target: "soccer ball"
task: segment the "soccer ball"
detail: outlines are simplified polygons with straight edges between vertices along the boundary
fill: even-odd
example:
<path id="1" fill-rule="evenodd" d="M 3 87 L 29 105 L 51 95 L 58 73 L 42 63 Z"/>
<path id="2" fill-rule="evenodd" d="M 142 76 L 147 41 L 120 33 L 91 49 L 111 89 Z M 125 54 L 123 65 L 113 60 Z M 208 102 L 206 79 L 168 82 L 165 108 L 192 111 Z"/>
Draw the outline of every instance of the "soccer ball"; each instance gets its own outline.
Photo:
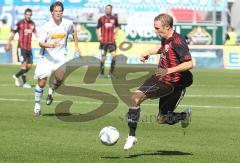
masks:
<path id="1" fill-rule="evenodd" d="M 100 131 L 99 136 L 100 141 L 105 145 L 111 146 L 112 145 L 116 144 L 118 140 L 120 135 L 118 131 L 115 127 L 110 126 L 106 126 L 108 127 L 105 127 Z"/>

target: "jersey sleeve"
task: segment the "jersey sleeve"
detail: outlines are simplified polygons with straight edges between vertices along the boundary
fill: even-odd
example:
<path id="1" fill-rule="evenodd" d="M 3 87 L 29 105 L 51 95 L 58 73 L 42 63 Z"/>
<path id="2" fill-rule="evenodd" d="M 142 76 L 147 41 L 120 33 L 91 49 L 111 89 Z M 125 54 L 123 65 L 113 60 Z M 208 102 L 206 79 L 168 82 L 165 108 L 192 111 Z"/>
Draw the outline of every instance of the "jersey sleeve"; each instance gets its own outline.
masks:
<path id="1" fill-rule="evenodd" d="M 39 32 L 38 36 L 39 35 L 38 41 L 41 42 L 46 42 L 48 33 L 47 30 L 47 25 L 46 24 L 44 25 L 40 28 L 38 32 Z"/>
<path id="2" fill-rule="evenodd" d="M 174 44 L 173 48 L 175 52 L 178 56 L 181 62 L 186 62 L 192 60 L 192 58 L 187 44 L 185 40 L 186 39 L 180 38 L 179 39 L 179 40 L 174 42 Z"/>
<path id="3" fill-rule="evenodd" d="M 13 28 L 12 32 L 16 33 L 19 32 L 20 21 L 16 23 Z"/>

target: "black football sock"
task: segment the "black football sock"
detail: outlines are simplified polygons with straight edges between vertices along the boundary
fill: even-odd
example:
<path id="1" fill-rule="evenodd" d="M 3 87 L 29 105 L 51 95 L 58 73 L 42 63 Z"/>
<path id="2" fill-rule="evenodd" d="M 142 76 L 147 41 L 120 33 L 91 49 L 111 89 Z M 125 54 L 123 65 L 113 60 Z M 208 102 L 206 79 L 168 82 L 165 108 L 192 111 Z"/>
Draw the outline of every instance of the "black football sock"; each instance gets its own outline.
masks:
<path id="1" fill-rule="evenodd" d="M 26 78 L 28 70 L 27 68 L 24 74 L 22 74 L 21 78 L 22 76 L 23 84 L 27 83 L 26 82 Z"/>
<path id="2" fill-rule="evenodd" d="M 21 76 L 25 73 L 27 72 L 27 70 L 22 68 L 21 68 L 18 73 L 15 74 L 15 75 L 17 78 Z"/>
<path id="3" fill-rule="evenodd" d="M 101 75 L 104 75 L 104 62 L 100 62 L 100 70 L 99 71 Z"/>
<path id="4" fill-rule="evenodd" d="M 20 77 L 22 77 L 23 83 L 24 85 L 26 82 L 26 74 L 24 74 Z"/>
<path id="5" fill-rule="evenodd" d="M 135 136 L 136 134 L 137 123 L 138 123 L 140 115 L 140 109 L 139 107 L 135 108 L 137 107 L 131 107 L 129 108 L 128 117 L 128 124 L 130 132 L 129 131 L 129 136 Z"/>
<path id="6" fill-rule="evenodd" d="M 110 74 L 113 74 L 114 68 L 115 70 L 116 61 L 114 60 L 113 59 L 111 63 Z"/>

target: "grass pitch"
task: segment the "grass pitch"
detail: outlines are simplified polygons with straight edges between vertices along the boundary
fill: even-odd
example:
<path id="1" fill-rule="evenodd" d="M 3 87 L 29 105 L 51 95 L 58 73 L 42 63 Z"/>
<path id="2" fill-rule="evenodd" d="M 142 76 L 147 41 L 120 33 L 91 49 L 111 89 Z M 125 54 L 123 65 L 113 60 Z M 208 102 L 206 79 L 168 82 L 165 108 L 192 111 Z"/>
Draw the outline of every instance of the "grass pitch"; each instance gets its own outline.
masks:
<path id="1" fill-rule="evenodd" d="M 187 129 L 183 130 L 179 124 L 173 126 L 163 125 L 158 125 L 155 121 L 155 117 L 158 112 L 158 100 L 149 100 L 144 102 L 141 108 L 141 117 L 137 131 L 138 143 L 132 150 L 124 151 L 123 146 L 128 133 L 128 129 L 125 115 L 128 110 L 128 106 L 119 99 L 111 84 L 111 79 L 97 79 L 95 84 L 83 84 L 82 77 L 85 73 L 85 69 L 79 69 L 73 73 L 67 82 L 67 84 L 105 92 L 112 94 L 119 100 L 118 107 L 112 112 L 103 117 L 87 122 L 65 122 L 58 119 L 55 115 L 55 108 L 62 101 L 67 100 L 74 101 L 70 111 L 76 114 L 84 114 L 97 108 L 101 103 L 101 101 L 83 97 L 69 96 L 57 94 L 54 99 L 56 101 L 50 106 L 46 106 L 45 102 L 47 91 L 46 87 L 41 106 L 42 104 L 42 116 L 38 118 L 33 117 L 34 96 L 34 85 L 37 82 L 32 79 L 34 69 L 31 70 L 28 76 L 29 81 L 33 86 L 30 90 L 19 87 L 15 87 L 11 76 L 19 69 L 19 66 L 1 65 L 0 70 L 1 74 L 0 85 L 0 162 L 152 162 L 181 163 L 194 162 L 198 163 L 202 162 L 207 163 L 213 162 L 220 163 L 237 163 L 240 159 L 240 139 L 239 135 L 240 131 L 239 123 L 240 115 L 240 82 L 239 71 L 216 69 L 207 70 L 203 69 L 196 69 L 192 71 L 194 75 L 194 84 L 188 88 L 185 97 L 181 102 L 177 110 L 180 111 L 186 106 L 190 106 L 192 113 L 192 123 Z M 101 144 L 98 138 L 99 131 L 104 127 L 110 125 L 116 127 L 120 133 L 120 138 L 118 143 L 114 146 L 105 146 Z"/>

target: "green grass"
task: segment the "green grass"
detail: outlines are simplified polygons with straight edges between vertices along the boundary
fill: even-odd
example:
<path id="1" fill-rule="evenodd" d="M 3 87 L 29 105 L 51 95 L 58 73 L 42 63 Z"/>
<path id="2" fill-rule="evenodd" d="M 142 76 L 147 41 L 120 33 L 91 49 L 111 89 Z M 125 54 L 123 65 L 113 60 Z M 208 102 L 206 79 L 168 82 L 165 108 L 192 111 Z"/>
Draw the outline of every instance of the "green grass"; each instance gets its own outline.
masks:
<path id="1" fill-rule="evenodd" d="M 207 70 L 203 69 L 197 69 L 193 70 L 194 78 L 194 84 L 188 89 L 184 99 L 181 102 L 177 110 L 181 111 L 184 106 L 190 106 L 192 111 L 192 122 L 189 128 L 185 129 L 186 133 L 184 137 L 184 131 L 179 124 L 173 126 L 163 125 L 159 125 L 153 120 L 158 111 L 158 100 L 153 100 L 144 102 L 141 108 L 141 117 L 137 132 L 138 143 L 131 151 L 124 151 L 123 147 L 128 131 L 125 115 L 128 109 L 127 105 L 120 101 L 117 108 L 112 112 L 103 117 L 87 122 L 65 122 L 58 119 L 54 114 L 55 107 L 62 101 L 67 100 L 74 101 L 70 112 L 84 114 L 97 108 L 101 103 L 101 101 L 84 97 L 68 96 L 56 94 L 54 103 L 50 106 L 46 106 L 45 103 L 47 88 L 42 101 L 42 110 L 43 116 L 36 118 L 33 115 L 34 95 L 34 88 L 28 89 L 19 88 L 15 87 L 11 76 L 18 70 L 19 66 L 0 65 L 1 74 L 0 85 L 0 162 L 152 162 L 172 162 L 181 163 L 194 162 L 198 163 L 203 162 L 230 163 L 239 162 L 240 158 L 240 139 L 239 135 L 240 131 L 239 123 L 240 111 L 240 89 L 239 84 L 240 82 L 239 71 L 216 69 Z M 99 132 L 103 127 L 109 125 L 115 126 L 120 131 L 120 141 L 114 146 L 105 146 L 99 142 L 98 137 Z M 119 99 L 111 84 L 111 80 L 107 79 L 97 79 L 96 84 L 84 85 L 83 87 L 100 91 L 112 94 Z M 79 69 L 71 75 L 65 84 L 68 85 L 80 86 L 85 69 Z M 32 78 L 34 70 L 31 70 L 28 77 L 32 85 L 36 83 Z"/>

